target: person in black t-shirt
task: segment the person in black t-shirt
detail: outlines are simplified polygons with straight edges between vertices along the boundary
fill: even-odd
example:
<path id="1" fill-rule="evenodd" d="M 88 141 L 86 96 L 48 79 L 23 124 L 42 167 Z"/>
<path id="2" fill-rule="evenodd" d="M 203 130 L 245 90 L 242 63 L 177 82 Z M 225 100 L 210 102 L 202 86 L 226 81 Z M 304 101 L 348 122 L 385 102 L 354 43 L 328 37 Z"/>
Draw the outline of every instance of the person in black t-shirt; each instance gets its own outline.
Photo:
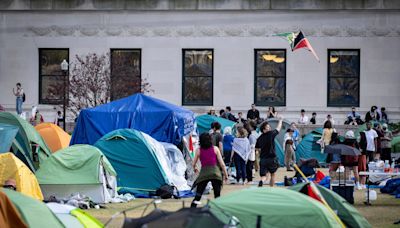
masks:
<path id="1" fill-rule="evenodd" d="M 259 187 L 262 187 L 263 183 L 267 178 L 267 173 L 271 174 L 270 186 L 272 187 L 275 182 L 275 171 L 279 168 L 279 164 L 275 150 L 275 145 L 274 141 L 276 137 L 281 129 L 282 125 L 282 116 L 278 116 L 279 121 L 275 130 L 271 130 L 271 127 L 267 121 L 263 122 L 260 127 L 260 131 L 263 132 L 257 140 L 255 148 L 260 152 L 260 173 L 261 179 L 259 183 Z"/>
<path id="2" fill-rule="evenodd" d="M 212 138 L 212 142 L 213 146 L 214 146 L 218 147 L 220 151 L 223 151 L 223 137 L 221 133 L 221 124 L 218 122 L 214 122 L 211 124 L 212 132 L 211 134 L 210 134 Z"/>
<path id="3" fill-rule="evenodd" d="M 255 104 L 252 104 L 250 110 L 248 110 L 247 115 L 247 120 L 252 120 L 256 122 L 258 122 L 260 119 L 260 114 L 258 110 L 256 109 Z"/>

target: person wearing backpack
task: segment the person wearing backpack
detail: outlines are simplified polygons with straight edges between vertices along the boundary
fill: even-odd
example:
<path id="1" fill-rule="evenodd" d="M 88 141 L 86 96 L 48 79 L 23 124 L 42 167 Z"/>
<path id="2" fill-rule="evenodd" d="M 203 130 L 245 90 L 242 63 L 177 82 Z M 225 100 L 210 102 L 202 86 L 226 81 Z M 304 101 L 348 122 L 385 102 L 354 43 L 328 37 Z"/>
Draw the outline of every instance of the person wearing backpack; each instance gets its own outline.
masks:
<path id="1" fill-rule="evenodd" d="M 361 191 L 362 187 L 360 184 L 360 179 L 358 171 L 358 164 L 359 156 L 347 155 L 343 155 L 341 159 L 342 163 L 342 164 L 345 168 L 345 172 L 349 174 L 350 176 L 350 170 L 353 170 L 353 172 L 356 184 L 356 188 Z M 358 149 L 359 147 L 354 135 L 353 131 L 350 130 L 345 133 L 345 139 L 343 143 L 344 144 L 348 146 L 354 147 Z"/>
<path id="2" fill-rule="evenodd" d="M 16 91 L 14 87 L 13 89 L 13 93 L 16 98 L 16 111 L 18 115 L 22 114 L 22 105 L 24 101 L 25 95 L 21 85 L 22 84 L 18 82 L 16 85 Z"/>
<path id="3" fill-rule="evenodd" d="M 228 181 L 228 176 L 227 171 L 220 151 L 218 147 L 214 146 L 213 147 L 211 135 L 207 133 L 202 133 L 199 138 L 200 148 L 196 150 L 194 159 L 192 164 L 196 174 L 199 173 L 197 178 L 192 187 L 192 189 L 196 187 L 196 194 L 192 202 L 191 207 L 195 208 L 201 198 L 204 191 L 208 184 L 211 180 L 214 192 L 214 197 L 217 198 L 220 196 L 222 185 L 223 180 Z M 197 163 L 200 159 L 201 167 L 200 173 L 197 167 Z M 222 171 L 224 175 L 220 172 Z"/>

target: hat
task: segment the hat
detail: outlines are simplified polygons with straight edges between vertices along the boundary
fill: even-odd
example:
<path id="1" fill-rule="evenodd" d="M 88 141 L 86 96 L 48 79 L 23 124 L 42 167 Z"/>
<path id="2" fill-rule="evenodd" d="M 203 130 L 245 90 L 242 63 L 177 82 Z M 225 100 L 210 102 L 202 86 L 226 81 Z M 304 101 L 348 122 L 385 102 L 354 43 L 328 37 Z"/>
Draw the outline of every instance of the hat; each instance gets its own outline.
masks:
<path id="1" fill-rule="evenodd" d="M 345 134 L 345 138 L 348 139 L 354 139 L 355 137 L 354 132 L 351 130 L 347 131 Z"/>

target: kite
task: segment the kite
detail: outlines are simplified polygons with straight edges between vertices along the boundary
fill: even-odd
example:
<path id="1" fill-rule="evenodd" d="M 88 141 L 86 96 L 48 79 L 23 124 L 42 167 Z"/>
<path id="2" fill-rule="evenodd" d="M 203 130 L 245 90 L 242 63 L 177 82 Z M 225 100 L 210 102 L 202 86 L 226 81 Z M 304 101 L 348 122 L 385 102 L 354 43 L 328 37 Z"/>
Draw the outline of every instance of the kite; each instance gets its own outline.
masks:
<path id="1" fill-rule="evenodd" d="M 278 36 L 282 37 L 288 41 L 290 45 L 292 51 L 303 48 L 307 48 L 308 50 L 312 52 L 312 53 L 318 61 L 319 62 L 320 60 L 318 56 L 312 47 L 308 40 L 303 34 L 300 30 L 299 32 L 291 32 L 276 34 L 273 36 Z"/>

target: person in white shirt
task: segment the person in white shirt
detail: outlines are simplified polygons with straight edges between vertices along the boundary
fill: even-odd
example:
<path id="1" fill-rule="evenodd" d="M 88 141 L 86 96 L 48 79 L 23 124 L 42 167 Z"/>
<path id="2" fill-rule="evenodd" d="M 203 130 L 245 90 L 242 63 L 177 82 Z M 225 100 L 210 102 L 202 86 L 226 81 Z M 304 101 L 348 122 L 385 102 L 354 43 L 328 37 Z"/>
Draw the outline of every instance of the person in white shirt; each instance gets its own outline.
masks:
<path id="1" fill-rule="evenodd" d="M 309 120 L 307 116 L 305 114 L 305 110 L 303 109 L 301 109 L 301 112 L 300 117 L 298 121 L 299 124 L 308 124 L 308 120 Z"/>
<path id="2" fill-rule="evenodd" d="M 377 151 L 377 140 L 378 136 L 377 132 L 373 129 L 372 128 L 372 124 L 371 122 L 367 122 L 366 124 L 367 130 L 364 131 L 366 136 L 367 145 L 366 152 L 369 159 L 369 161 L 373 161 Z"/>
<path id="3" fill-rule="evenodd" d="M 255 145 L 258 137 L 258 133 L 256 131 L 257 125 L 255 121 L 250 121 L 245 125 L 248 132 L 250 133 L 248 137 L 250 145 L 251 151 L 246 164 L 246 173 L 247 183 L 251 183 L 253 180 L 253 175 L 254 163 L 256 159 Z"/>

